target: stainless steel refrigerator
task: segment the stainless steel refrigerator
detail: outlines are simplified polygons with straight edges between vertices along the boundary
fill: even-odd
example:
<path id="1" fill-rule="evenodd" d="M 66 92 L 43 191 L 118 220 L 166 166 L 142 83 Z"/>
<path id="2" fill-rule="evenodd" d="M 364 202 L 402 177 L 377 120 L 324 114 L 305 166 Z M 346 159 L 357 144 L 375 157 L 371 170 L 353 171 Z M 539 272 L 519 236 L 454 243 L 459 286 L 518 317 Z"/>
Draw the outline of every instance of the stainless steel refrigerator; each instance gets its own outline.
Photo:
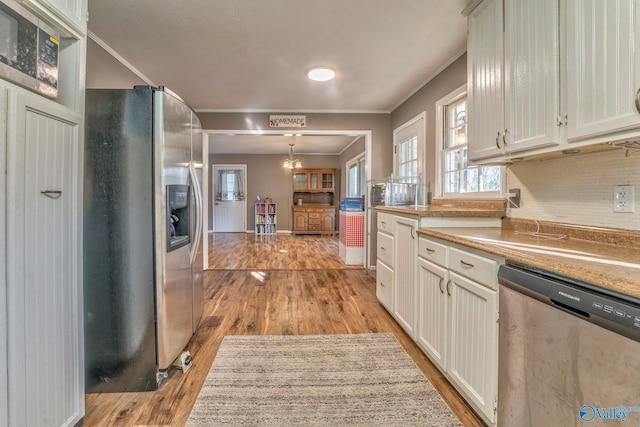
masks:
<path id="1" fill-rule="evenodd" d="M 91 89 L 86 92 L 84 211 L 84 295 L 86 387 L 88 392 L 143 391 L 157 388 L 169 367 L 185 348 L 196 329 L 202 316 L 202 166 L 203 162 L 201 125 L 194 112 L 178 96 L 163 88 L 137 86 L 132 89 Z"/>

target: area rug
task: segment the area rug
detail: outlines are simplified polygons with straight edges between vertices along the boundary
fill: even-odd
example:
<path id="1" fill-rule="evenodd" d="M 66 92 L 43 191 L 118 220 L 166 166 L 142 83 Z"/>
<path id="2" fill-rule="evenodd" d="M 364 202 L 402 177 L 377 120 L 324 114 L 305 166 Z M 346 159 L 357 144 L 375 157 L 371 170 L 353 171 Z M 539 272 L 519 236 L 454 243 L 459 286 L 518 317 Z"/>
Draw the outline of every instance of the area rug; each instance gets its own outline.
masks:
<path id="1" fill-rule="evenodd" d="M 349 335 L 251 336 L 225 336 L 188 420 L 187 427 L 228 425 L 277 426 L 340 426 L 349 425 L 370 426 L 374 425 L 397 426 L 463 426 L 392 334 L 355 334 Z"/>

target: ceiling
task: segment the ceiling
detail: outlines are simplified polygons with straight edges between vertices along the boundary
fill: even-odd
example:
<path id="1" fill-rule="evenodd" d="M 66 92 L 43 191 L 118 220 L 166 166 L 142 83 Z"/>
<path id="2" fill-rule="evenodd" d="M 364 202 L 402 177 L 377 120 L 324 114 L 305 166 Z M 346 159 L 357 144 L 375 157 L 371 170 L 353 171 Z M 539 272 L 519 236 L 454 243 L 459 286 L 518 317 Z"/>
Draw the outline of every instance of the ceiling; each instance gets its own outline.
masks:
<path id="1" fill-rule="evenodd" d="M 466 50 L 466 20 L 460 13 L 469 0 L 188 0 L 89 0 L 89 13 L 90 49 L 99 46 L 116 57 L 147 84 L 167 86 L 177 93 L 198 112 L 237 112 L 244 111 L 277 113 L 350 112 L 391 112 Z M 305 71 L 315 65 L 330 65 L 337 70 L 336 80 L 328 82 L 312 82 L 306 78 Z M 308 136 L 303 136 L 296 143 L 296 151 L 315 152 L 313 147 L 305 148 Z M 352 137 L 342 139 L 342 149 L 353 141 Z M 280 153 L 288 151 L 288 145 L 280 143 Z M 253 142 L 263 148 L 270 144 Z"/>

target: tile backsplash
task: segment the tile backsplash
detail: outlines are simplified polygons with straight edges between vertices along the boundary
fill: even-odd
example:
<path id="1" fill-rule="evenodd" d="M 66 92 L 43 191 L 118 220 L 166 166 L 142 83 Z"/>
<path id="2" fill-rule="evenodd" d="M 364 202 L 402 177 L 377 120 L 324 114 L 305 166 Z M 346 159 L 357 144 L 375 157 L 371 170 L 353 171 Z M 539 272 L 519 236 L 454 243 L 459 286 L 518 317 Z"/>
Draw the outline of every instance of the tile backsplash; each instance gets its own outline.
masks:
<path id="1" fill-rule="evenodd" d="M 507 189 L 521 188 L 521 204 L 519 209 L 507 207 L 507 217 L 529 219 L 593 226 L 640 230 L 640 152 L 627 152 L 623 148 L 609 151 L 575 155 L 543 160 L 537 160 L 511 164 L 507 168 Z M 635 213 L 613 213 L 614 185 L 635 185 Z"/>

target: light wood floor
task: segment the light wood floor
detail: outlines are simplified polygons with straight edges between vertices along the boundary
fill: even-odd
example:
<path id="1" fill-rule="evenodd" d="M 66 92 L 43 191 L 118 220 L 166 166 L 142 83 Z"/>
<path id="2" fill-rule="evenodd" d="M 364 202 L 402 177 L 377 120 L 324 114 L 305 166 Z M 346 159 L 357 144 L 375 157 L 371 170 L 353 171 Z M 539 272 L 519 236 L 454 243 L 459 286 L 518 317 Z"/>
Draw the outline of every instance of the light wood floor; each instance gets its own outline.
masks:
<path id="1" fill-rule="evenodd" d="M 205 272 L 205 303 L 202 324 L 187 346 L 193 357 L 193 367 L 184 375 L 179 369 L 171 369 L 168 378 L 156 392 L 86 394 L 86 414 L 82 426 L 184 426 L 224 335 L 297 334 L 338 334 L 392 332 L 459 417 L 465 426 L 476 427 L 483 425 L 441 374 L 377 301 L 375 295 L 375 278 L 361 268 L 345 268 L 337 256 L 337 238 L 326 236 L 272 236 L 268 238 L 242 234 L 232 235 L 217 234 L 210 238 L 210 265 L 216 269 Z M 327 259 L 320 259 L 322 254 L 328 254 Z"/>

